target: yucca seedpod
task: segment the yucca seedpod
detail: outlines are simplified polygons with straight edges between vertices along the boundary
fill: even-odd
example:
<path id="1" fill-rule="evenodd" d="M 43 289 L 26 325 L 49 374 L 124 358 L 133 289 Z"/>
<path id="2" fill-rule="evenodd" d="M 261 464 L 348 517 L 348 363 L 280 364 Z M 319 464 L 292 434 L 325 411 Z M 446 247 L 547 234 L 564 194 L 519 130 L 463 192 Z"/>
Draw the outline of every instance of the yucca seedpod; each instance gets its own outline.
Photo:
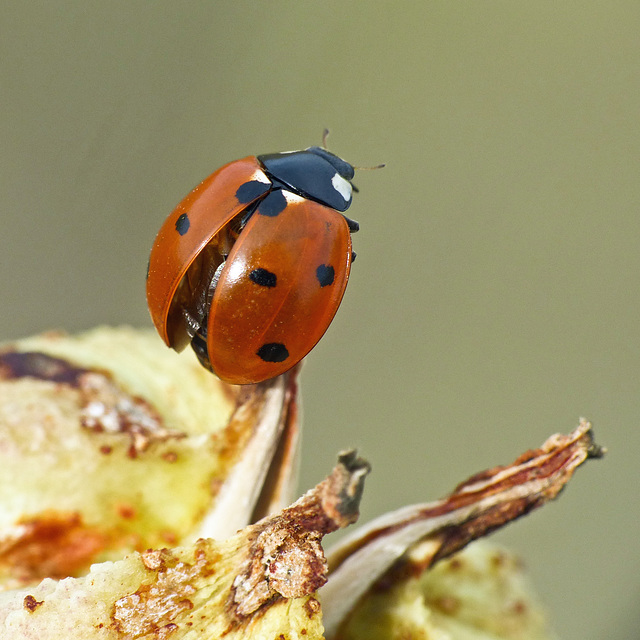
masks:
<path id="1" fill-rule="evenodd" d="M 520 564 L 507 553 L 481 546 L 459 551 L 469 542 L 554 499 L 585 459 L 602 455 L 585 420 L 571 434 L 551 436 L 541 447 L 518 457 L 513 464 L 477 473 L 439 501 L 405 507 L 375 520 L 346 537 L 324 557 L 322 536 L 355 521 L 369 465 L 353 452 L 343 452 L 330 475 L 291 506 L 282 508 L 295 476 L 297 420 L 295 372 L 261 384 L 237 388 L 226 385 L 201 368 L 192 354 L 175 355 L 149 332 L 101 328 L 76 337 L 51 334 L 14 342 L 0 349 L 0 506 L 0 637 L 5 640 L 202 640 L 251 638 L 257 640 L 374 640 L 385 638 L 542 640 L 549 637 L 545 618 L 522 575 Z"/>

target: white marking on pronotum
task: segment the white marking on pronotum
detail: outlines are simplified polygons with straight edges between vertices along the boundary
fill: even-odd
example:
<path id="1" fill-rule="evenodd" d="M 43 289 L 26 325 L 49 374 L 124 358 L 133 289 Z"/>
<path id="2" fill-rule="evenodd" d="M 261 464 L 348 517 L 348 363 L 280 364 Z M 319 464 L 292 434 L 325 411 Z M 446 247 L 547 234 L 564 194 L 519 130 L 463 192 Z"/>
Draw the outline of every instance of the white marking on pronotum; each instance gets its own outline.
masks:
<path id="1" fill-rule="evenodd" d="M 336 172 L 331 181 L 334 188 L 343 198 L 347 202 L 351 201 L 352 191 L 352 186 L 349 181 L 346 180 Z"/>

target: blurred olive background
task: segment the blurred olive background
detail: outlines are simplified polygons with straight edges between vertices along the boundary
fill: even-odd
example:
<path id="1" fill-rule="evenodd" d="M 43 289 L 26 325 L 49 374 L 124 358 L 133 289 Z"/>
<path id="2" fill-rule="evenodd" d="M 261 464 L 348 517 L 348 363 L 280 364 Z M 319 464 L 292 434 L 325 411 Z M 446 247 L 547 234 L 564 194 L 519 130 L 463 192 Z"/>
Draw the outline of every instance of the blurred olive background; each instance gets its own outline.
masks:
<path id="1" fill-rule="evenodd" d="M 358 255 L 345 299 L 333 325 L 306 362 L 303 376 L 305 423 L 300 488 L 311 486 L 329 470 L 340 448 L 356 446 L 374 463 L 363 506 L 363 520 L 411 502 L 436 499 L 475 471 L 509 461 L 555 432 L 572 430 L 581 414 L 593 420 L 599 441 L 610 449 L 607 459 L 580 470 L 560 500 L 494 536 L 523 555 L 561 638 L 639 638 L 640 557 L 637 459 L 640 368 L 638 213 L 640 205 L 640 2 L 508 2 L 156 2 L 3 2 L 0 21 L 2 131 L 1 336 L 7 340 L 58 326 L 74 332 L 102 323 L 149 326 L 143 282 L 149 249 L 162 220 L 196 183 L 225 162 L 248 155 L 319 145 L 323 127 L 330 127 L 329 148 L 359 167 L 387 162 L 385 170 L 357 173 L 360 191 L 349 213 L 362 224 L 353 242 Z"/>

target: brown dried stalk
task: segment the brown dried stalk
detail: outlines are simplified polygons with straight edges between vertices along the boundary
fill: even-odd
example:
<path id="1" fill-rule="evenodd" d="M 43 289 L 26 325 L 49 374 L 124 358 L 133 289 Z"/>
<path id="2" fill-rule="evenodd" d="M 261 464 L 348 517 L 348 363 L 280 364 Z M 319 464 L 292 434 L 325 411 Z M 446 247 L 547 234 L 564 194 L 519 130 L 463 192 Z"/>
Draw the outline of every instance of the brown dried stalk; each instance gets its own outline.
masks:
<path id="1" fill-rule="evenodd" d="M 282 512 L 252 526 L 251 541 L 244 565 L 234 581 L 232 599 L 236 614 L 241 617 L 249 615 L 274 597 L 295 598 L 311 594 L 326 583 L 327 577 L 327 565 L 321 543 L 323 536 L 356 521 L 358 517 L 358 509 L 364 486 L 364 480 L 370 469 L 369 464 L 357 456 L 354 451 L 341 453 L 334 471 L 323 481 Z"/>

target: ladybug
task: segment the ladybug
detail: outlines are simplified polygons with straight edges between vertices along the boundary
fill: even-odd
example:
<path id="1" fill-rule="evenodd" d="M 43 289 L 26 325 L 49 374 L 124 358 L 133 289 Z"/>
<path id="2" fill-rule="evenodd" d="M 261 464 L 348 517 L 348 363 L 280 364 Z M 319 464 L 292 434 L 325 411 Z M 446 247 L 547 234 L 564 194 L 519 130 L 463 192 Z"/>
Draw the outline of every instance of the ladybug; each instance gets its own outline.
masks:
<path id="1" fill-rule="evenodd" d="M 227 383 L 250 384 L 273 378 L 295 366 L 317 343 L 331 323 L 345 291 L 353 259 L 351 235 L 360 225 L 344 215 L 352 200 L 354 167 L 324 148 L 315 146 L 304 150 L 245 157 L 221 167 L 201 183 L 177 206 L 161 227 L 151 251 L 147 277 L 147 301 L 155 327 L 166 344 L 179 352 L 190 343 L 202 364 Z"/>

